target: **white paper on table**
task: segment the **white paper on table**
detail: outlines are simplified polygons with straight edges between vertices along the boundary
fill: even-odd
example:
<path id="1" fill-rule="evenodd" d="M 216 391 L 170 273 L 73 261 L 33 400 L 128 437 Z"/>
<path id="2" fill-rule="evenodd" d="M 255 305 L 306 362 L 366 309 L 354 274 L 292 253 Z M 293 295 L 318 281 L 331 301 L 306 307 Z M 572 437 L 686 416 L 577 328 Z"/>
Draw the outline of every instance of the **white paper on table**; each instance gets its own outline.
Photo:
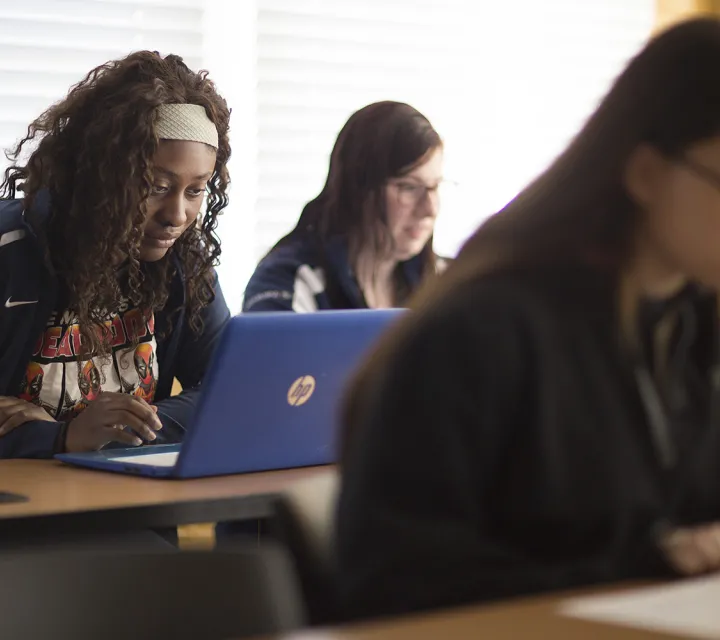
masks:
<path id="1" fill-rule="evenodd" d="M 720 639 L 720 573 L 709 576 L 684 580 L 662 585 L 596 596 L 582 596 L 563 601 L 560 605 L 560 614 L 600 622 L 649 629 L 661 632 L 683 635 L 689 638 Z"/>

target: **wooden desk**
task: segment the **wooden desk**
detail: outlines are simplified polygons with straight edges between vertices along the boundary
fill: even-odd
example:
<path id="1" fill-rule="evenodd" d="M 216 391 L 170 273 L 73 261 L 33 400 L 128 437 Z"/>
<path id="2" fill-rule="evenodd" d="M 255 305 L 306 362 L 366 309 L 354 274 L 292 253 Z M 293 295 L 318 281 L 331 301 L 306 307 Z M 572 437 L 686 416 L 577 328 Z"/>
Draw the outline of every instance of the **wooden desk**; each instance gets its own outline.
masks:
<path id="1" fill-rule="evenodd" d="M 160 480 L 73 468 L 56 461 L 38 460 L 1 460 L 0 465 L 0 490 L 25 495 L 30 500 L 22 503 L 0 503 L 0 534 L 14 537 L 46 531 L 72 533 L 95 533 L 139 529 L 170 527 L 187 524 L 264 518 L 270 514 L 272 500 L 286 488 L 302 479 L 329 472 L 330 467 L 316 467 L 190 480 Z"/>
<path id="2" fill-rule="evenodd" d="M 480 606 L 384 622 L 349 626 L 332 629 L 299 631 L 276 637 L 272 640 L 489 640 L 523 640 L 527 639 L 572 640 L 680 640 L 681 636 L 580 620 L 559 615 L 557 609 L 559 602 L 566 597 L 551 596 L 494 605 Z"/>

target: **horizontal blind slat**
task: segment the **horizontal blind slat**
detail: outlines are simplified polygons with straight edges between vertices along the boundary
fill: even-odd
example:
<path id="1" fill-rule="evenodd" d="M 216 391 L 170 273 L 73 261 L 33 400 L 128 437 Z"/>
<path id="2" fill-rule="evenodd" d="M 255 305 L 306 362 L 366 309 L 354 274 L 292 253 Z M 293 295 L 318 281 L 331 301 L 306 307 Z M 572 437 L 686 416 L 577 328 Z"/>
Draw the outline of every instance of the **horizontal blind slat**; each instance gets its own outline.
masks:
<path id="1" fill-rule="evenodd" d="M 207 0 L 25 0 L 16 3 L 0 2 L 0 148 L 7 149 L 25 135 L 28 124 L 52 104 L 65 96 L 70 87 L 83 79 L 91 69 L 110 60 L 120 58 L 135 50 L 148 49 L 180 54 L 192 69 L 202 69 L 205 39 L 203 19 Z M 8 165 L 4 158 L 0 163 L 0 170 Z"/>
<path id="2" fill-rule="evenodd" d="M 353 111 L 377 99 L 396 99 L 411 103 L 429 116 L 445 139 L 447 172 L 456 173 L 482 193 L 456 198 L 438 221 L 439 236 L 458 236 L 499 206 L 546 165 L 579 128 L 626 62 L 649 35 L 653 21 L 653 0 L 607 0 L 600 4 L 570 0 L 517 0 L 512 3 L 493 3 L 492 9 L 473 0 L 368 0 L 361 3 L 351 0 L 258 0 L 257 51 L 257 251 L 263 254 L 296 220 L 302 207 L 323 186 L 330 149 L 340 128 Z"/>

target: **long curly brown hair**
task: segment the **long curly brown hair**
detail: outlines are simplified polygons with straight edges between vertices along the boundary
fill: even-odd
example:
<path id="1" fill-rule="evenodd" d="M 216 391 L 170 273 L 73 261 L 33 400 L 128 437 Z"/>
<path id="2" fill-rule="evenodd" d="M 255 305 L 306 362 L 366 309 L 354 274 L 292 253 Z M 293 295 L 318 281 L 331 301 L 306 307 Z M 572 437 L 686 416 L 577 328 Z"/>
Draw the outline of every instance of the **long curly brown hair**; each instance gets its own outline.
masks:
<path id="1" fill-rule="evenodd" d="M 110 311 L 118 309 L 123 298 L 149 311 L 165 308 L 170 293 L 169 287 L 180 263 L 184 275 L 186 311 L 190 326 L 197 335 L 202 331 L 201 311 L 214 296 L 214 268 L 222 251 L 216 233 L 217 217 L 227 205 L 230 111 L 206 72 L 192 72 L 179 56 L 142 51 L 97 67 L 71 89 L 67 97 L 49 108 L 29 125 L 26 136 L 7 155 L 13 166 L 7 169 L 0 193 L 3 198 L 15 198 L 18 191 L 23 192 L 28 212 L 40 192 L 48 191 L 50 203 L 49 218 L 38 230 L 45 239 L 49 260 L 67 294 L 67 307 L 77 314 L 86 354 L 106 352 L 105 325 Z M 139 254 L 146 215 L 146 202 L 153 184 L 153 158 L 160 143 L 154 129 L 155 110 L 160 104 L 183 103 L 202 105 L 220 134 L 214 173 L 208 183 L 205 211 L 158 263 L 140 263 Z M 108 257 L 119 254 L 127 257 L 127 277 L 118 278 L 118 265 Z M 25 165 L 18 160 L 29 147 L 33 149 Z"/>

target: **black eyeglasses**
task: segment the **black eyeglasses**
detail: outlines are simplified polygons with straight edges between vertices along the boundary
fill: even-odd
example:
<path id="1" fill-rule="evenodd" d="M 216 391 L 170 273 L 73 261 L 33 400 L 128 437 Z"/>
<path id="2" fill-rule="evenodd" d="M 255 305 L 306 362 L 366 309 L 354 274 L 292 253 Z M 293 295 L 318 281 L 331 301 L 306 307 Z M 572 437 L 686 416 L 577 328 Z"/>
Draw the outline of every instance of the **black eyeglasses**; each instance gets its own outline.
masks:
<path id="1" fill-rule="evenodd" d="M 687 169 L 696 176 L 712 185 L 720 191 L 720 173 L 717 172 L 701 164 L 695 162 L 683 156 L 676 159 L 679 164 Z"/>
<path id="2" fill-rule="evenodd" d="M 389 184 L 395 188 L 398 201 L 401 205 L 414 207 L 429 197 L 433 200 L 440 200 L 443 195 L 449 190 L 458 184 L 445 178 L 436 185 L 431 187 L 413 180 L 404 180 L 400 179 L 390 181 Z"/>

